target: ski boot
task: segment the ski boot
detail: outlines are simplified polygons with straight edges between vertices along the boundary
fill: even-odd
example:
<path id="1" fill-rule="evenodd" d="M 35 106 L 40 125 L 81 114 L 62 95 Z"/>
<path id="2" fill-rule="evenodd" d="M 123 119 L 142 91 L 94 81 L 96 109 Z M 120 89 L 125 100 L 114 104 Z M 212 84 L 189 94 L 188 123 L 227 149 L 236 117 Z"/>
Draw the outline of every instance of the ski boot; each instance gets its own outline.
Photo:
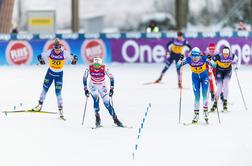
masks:
<path id="1" fill-rule="evenodd" d="M 211 96 L 211 101 L 213 102 L 215 98 L 215 95 L 213 91 L 210 92 Z"/>
<path id="2" fill-rule="evenodd" d="M 223 112 L 227 112 L 228 111 L 227 104 L 227 100 L 224 100 L 223 105 Z"/>
<path id="3" fill-rule="evenodd" d="M 32 111 L 37 112 L 41 111 L 43 103 L 44 102 L 39 101 L 38 105 L 36 107 L 32 108 Z"/>
<path id="4" fill-rule="evenodd" d="M 96 121 L 95 124 L 96 128 L 99 127 L 101 127 L 101 121 L 99 113 L 95 113 L 95 117 Z"/>
<path id="5" fill-rule="evenodd" d="M 59 118 L 63 120 L 67 120 L 64 118 L 63 111 L 63 106 L 58 106 L 58 110 Z"/>
<path id="6" fill-rule="evenodd" d="M 194 124 L 198 122 L 199 116 L 199 110 L 194 110 L 194 116 L 192 122 Z"/>
<path id="7" fill-rule="evenodd" d="M 211 109 L 211 112 L 214 112 L 217 108 L 217 101 L 215 101 Z"/>
<path id="8" fill-rule="evenodd" d="M 178 88 L 182 88 L 182 82 L 180 81 L 178 81 Z"/>
<path id="9" fill-rule="evenodd" d="M 208 125 L 208 109 L 204 109 L 204 115 L 205 121 Z"/>
<path id="10" fill-rule="evenodd" d="M 116 115 L 115 117 L 114 115 L 113 119 L 115 124 L 119 127 L 124 127 L 124 126 L 119 120 Z"/>
<path id="11" fill-rule="evenodd" d="M 154 83 L 160 83 L 162 78 L 163 77 L 161 77 L 157 79 Z"/>
<path id="12" fill-rule="evenodd" d="M 225 102 L 223 91 L 220 95 L 221 100 L 224 104 L 224 100 Z"/>
<path id="13" fill-rule="evenodd" d="M 160 83 L 163 77 L 163 73 L 161 73 L 160 77 L 153 83 Z"/>

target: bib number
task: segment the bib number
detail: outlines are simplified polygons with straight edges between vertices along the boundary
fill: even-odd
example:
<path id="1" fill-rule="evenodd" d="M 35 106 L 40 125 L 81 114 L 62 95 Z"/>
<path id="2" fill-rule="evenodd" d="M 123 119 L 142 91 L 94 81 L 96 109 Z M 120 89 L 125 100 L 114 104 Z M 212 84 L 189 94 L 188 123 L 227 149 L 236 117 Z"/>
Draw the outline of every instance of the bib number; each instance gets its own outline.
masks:
<path id="1" fill-rule="evenodd" d="M 172 48 L 172 50 L 174 53 L 181 54 L 182 52 L 183 46 L 178 46 L 174 45 Z"/>
<path id="2" fill-rule="evenodd" d="M 64 64 L 64 60 L 54 60 L 50 59 L 50 66 L 52 69 L 56 69 L 57 70 L 58 69 L 59 70 L 63 68 Z"/>
<path id="3" fill-rule="evenodd" d="M 52 64 L 57 66 L 61 65 L 61 61 L 53 60 L 52 59 Z"/>

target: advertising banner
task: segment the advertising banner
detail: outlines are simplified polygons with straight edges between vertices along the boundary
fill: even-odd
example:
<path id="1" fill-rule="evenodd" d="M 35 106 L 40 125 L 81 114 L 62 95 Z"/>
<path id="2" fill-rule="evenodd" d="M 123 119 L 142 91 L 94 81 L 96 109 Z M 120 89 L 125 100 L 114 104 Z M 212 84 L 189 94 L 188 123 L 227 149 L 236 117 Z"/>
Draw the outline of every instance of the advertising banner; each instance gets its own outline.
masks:
<path id="1" fill-rule="evenodd" d="M 48 37 L 33 35 L 24 35 L 25 39 L 19 37 L 21 36 L 4 35 L 0 35 L 0 65 L 25 65 L 38 64 L 37 55 L 53 47 L 53 40 L 55 37 L 59 37 L 64 48 L 79 58 L 78 64 L 91 63 L 94 56 L 102 57 L 105 63 L 115 62 L 124 63 L 162 63 L 165 61 L 167 49 L 166 46 L 168 42 L 173 38 L 169 37 L 162 37 L 156 36 L 149 38 L 137 37 L 128 37 L 124 34 L 105 36 L 101 34 L 95 34 L 91 35 L 85 34 L 58 34 L 48 38 Z M 201 51 L 205 51 L 209 43 L 215 43 L 218 49 L 219 51 L 221 47 L 226 46 L 230 47 L 231 51 L 238 56 L 239 63 L 246 64 L 252 64 L 252 41 L 250 36 L 244 37 L 224 37 L 217 36 L 213 37 L 188 37 L 187 39 L 192 47 L 199 47 Z"/>
<path id="2" fill-rule="evenodd" d="M 23 65 L 38 64 L 37 56 L 43 52 L 53 47 L 53 40 L 43 39 L 32 39 L 30 40 L 20 40 L 0 41 L 0 65 Z M 108 39 L 85 39 L 87 40 L 81 39 L 61 39 L 61 43 L 64 47 L 64 49 L 69 51 L 73 54 L 77 56 L 79 60 L 77 64 L 90 63 L 94 56 L 98 56 L 102 58 L 105 63 L 110 63 L 111 61 L 110 45 Z"/>
<path id="3" fill-rule="evenodd" d="M 172 38 L 163 38 L 159 39 L 110 39 L 112 58 L 112 62 L 131 63 L 159 63 L 165 60 L 166 49 L 166 45 Z M 192 47 L 199 47 L 201 51 L 205 51 L 209 43 L 214 43 L 217 45 L 217 49 L 220 50 L 224 45 L 230 47 L 232 52 L 237 55 L 239 60 L 244 64 L 252 64 L 252 40 L 249 38 L 233 38 L 235 37 L 227 38 L 223 38 L 217 37 L 215 38 L 189 38 L 187 39 Z"/>

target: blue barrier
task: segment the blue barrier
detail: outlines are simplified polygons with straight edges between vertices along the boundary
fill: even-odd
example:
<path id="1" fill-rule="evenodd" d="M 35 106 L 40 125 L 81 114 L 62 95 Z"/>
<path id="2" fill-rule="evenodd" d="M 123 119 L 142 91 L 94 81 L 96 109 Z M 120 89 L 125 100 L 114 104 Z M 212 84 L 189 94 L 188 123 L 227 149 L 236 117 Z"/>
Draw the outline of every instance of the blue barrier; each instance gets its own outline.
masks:
<path id="1" fill-rule="evenodd" d="M 121 33 L 92 33 L 86 34 L 82 33 L 62 34 L 0 34 L 0 41 L 2 40 L 6 41 L 11 40 L 23 40 L 42 39 L 52 39 L 56 37 L 58 38 L 65 39 L 120 39 L 118 38 L 124 39 L 137 38 L 135 39 L 144 38 L 169 38 L 176 37 L 176 32 L 174 31 L 168 31 L 170 32 L 150 33 L 137 32 Z M 220 31 L 218 32 L 186 32 L 184 33 L 184 37 L 189 38 L 205 38 L 226 37 L 252 37 L 252 31 Z"/>
<path id="2" fill-rule="evenodd" d="M 177 36 L 176 31 L 169 31 L 171 32 L 149 33 L 134 32 L 126 33 L 113 33 L 107 34 L 103 33 L 85 34 L 81 33 L 63 34 L 0 34 L 0 65 L 29 65 L 38 63 L 36 57 L 44 51 L 52 48 L 52 39 L 56 38 L 60 38 L 65 49 L 78 56 L 79 59 L 78 64 L 88 63 L 92 61 L 92 57 L 97 56 L 102 57 L 105 63 L 116 62 L 125 63 L 159 63 L 164 61 L 164 57 L 166 50 L 165 45 L 170 39 Z M 237 54 L 241 63 L 252 64 L 252 52 L 250 48 L 252 45 L 250 38 L 252 38 L 252 32 L 248 31 L 222 31 L 218 32 L 185 32 L 184 37 L 188 39 L 189 43 L 194 47 L 195 46 L 199 47 L 203 52 L 211 41 L 212 42 L 216 43 L 219 48 L 224 44 L 230 46 L 233 53 Z"/>

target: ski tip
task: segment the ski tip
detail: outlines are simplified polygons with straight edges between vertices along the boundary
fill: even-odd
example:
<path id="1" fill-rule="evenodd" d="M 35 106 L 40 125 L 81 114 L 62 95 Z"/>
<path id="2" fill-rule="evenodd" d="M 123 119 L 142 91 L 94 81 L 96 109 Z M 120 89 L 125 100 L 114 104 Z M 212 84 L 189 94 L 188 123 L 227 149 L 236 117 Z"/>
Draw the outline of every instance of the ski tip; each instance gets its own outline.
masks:
<path id="1" fill-rule="evenodd" d="M 155 84 L 155 82 L 146 82 L 148 83 L 143 83 L 143 85 L 148 85 Z"/>
<path id="2" fill-rule="evenodd" d="M 198 123 L 193 122 L 195 123 L 191 122 L 187 122 L 189 123 L 183 123 L 184 126 L 195 125 L 200 124 L 197 122 Z"/>
<path id="3" fill-rule="evenodd" d="M 147 85 L 158 84 L 166 84 L 164 82 L 160 82 L 152 81 L 154 82 L 149 82 L 143 83 L 143 85 Z"/>
<path id="4" fill-rule="evenodd" d="M 192 125 L 193 127 L 193 125 L 197 126 L 198 125 L 209 125 L 209 121 L 206 122 L 205 120 L 205 123 L 198 122 L 196 123 L 188 122 L 190 123 L 183 123 L 184 126 L 187 126 Z"/>
<path id="5" fill-rule="evenodd" d="M 119 128 L 124 128 L 131 129 L 134 127 L 132 126 L 122 126 L 112 125 L 112 127 Z M 104 126 L 100 125 L 102 126 L 99 126 L 91 127 L 92 130 L 102 128 L 104 128 Z M 105 128 L 109 128 L 109 126 L 105 126 Z"/>
<path id="6" fill-rule="evenodd" d="M 67 119 L 63 117 L 59 117 L 60 120 L 66 121 Z"/>
<path id="7" fill-rule="evenodd" d="M 114 126 L 120 128 L 125 128 L 132 129 L 134 127 L 132 126 L 127 126 L 123 125 L 125 126 Z"/>
<path id="8" fill-rule="evenodd" d="M 99 126 L 91 127 L 92 130 L 104 127 L 101 125 Z"/>
<path id="9" fill-rule="evenodd" d="M 183 123 L 184 126 L 188 126 L 192 124 L 193 123 Z"/>

